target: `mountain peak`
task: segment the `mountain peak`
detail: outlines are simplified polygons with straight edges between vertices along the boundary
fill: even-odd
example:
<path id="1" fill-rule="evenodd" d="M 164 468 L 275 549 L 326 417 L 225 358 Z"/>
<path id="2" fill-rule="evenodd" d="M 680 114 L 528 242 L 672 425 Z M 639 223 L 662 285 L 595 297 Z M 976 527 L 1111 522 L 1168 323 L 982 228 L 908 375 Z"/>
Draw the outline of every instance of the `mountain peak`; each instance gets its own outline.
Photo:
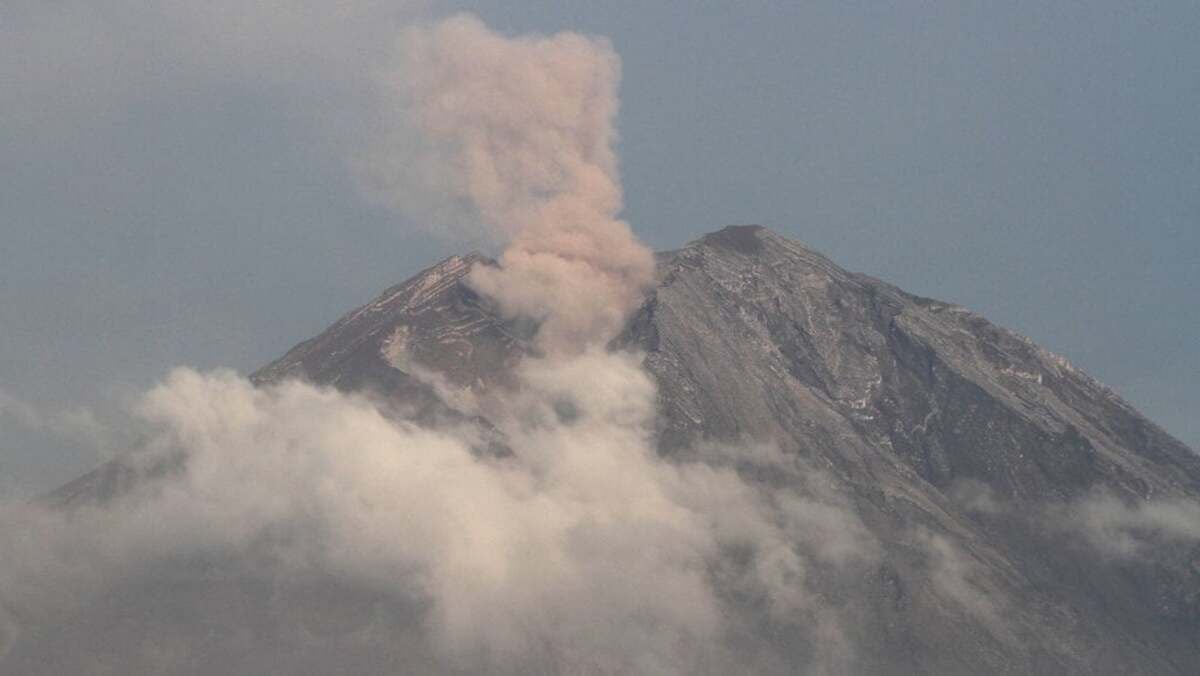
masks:
<path id="1" fill-rule="evenodd" d="M 702 237 L 698 242 L 707 245 L 727 248 L 748 255 L 754 255 L 760 252 L 764 246 L 764 235 L 773 233 L 763 226 L 751 224 L 752 225 L 730 225 Z"/>
<path id="2" fill-rule="evenodd" d="M 688 246 L 704 246 L 723 249 L 749 256 L 757 256 L 771 249 L 785 250 L 794 253 L 802 252 L 806 255 L 820 256 L 819 253 L 797 240 L 783 235 L 765 226 L 754 224 L 727 225 L 716 231 L 707 234 L 692 242 Z"/>
<path id="3" fill-rule="evenodd" d="M 366 386 L 386 392 L 399 387 L 397 379 L 404 380 L 404 393 L 418 385 L 408 382 L 412 369 L 425 368 L 440 372 L 451 381 L 468 387 L 488 375 L 497 375 L 521 349 L 508 324 L 493 313 L 463 280 L 475 264 L 492 262 L 478 251 L 446 258 L 379 294 L 374 300 L 350 312 L 317 337 L 304 342 L 250 377 L 257 384 L 273 383 L 293 376 L 350 390 Z"/>

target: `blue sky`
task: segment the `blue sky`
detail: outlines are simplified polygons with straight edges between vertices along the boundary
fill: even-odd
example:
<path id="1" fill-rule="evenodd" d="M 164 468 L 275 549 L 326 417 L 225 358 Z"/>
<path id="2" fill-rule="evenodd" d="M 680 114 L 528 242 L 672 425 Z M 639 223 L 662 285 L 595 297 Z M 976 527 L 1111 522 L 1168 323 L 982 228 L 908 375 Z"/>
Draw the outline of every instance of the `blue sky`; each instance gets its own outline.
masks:
<path id="1" fill-rule="evenodd" d="M 849 269 L 869 273 L 916 293 L 961 303 L 1059 353 L 1106 383 L 1192 447 L 1200 446 L 1200 339 L 1200 264 L 1200 5 L 1191 2 L 663 3 L 513 2 L 399 4 L 295 2 L 168 4 L 150 10 L 122 0 L 47 3 L 15 0 L 0 11 L 0 300 L 0 428 L 0 491 L 37 492 L 84 471 L 100 457 L 80 442 L 79 406 L 94 409 L 99 420 L 177 364 L 254 370 L 381 290 L 443 256 L 479 245 L 442 237 L 363 197 L 347 167 L 346 144 L 369 142 L 366 86 L 405 22 L 470 9 L 503 33 L 577 31 L 608 36 L 623 61 L 620 157 L 626 193 L 625 218 L 656 248 L 670 248 L 729 223 L 761 223 L 801 240 Z"/>

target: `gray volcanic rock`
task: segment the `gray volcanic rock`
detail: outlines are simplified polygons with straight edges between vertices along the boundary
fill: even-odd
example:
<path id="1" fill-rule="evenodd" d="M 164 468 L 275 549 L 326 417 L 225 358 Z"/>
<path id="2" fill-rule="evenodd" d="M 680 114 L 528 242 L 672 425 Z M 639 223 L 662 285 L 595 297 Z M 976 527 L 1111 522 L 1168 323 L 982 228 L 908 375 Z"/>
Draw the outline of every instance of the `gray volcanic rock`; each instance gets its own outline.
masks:
<path id="1" fill-rule="evenodd" d="M 767 439 L 829 471 L 882 545 L 883 560 L 874 578 L 863 581 L 869 601 L 856 624 L 864 671 L 955 672 L 1196 673 L 1200 665 L 1200 546 L 1176 550 L 1163 543 L 1158 560 L 1112 563 L 1077 545 L 1050 514 L 1103 488 L 1132 502 L 1200 495 L 1200 458 L 1104 387 L 1057 356 L 961 308 L 908 294 L 869 277 L 846 272 L 815 252 L 757 226 L 734 226 L 659 257 L 659 285 L 621 339 L 646 351 L 646 366 L 658 381 L 662 415 L 661 448 L 667 454 L 687 453 L 703 440 Z M 936 592 L 940 572 L 915 533 L 944 539 L 969 562 L 968 586 L 983 606 L 947 607 Z"/>
<path id="2" fill-rule="evenodd" d="M 483 300 L 462 282 L 472 265 L 491 263 L 479 254 L 449 257 L 409 280 L 388 289 L 371 302 L 346 315 L 319 336 L 299 344 L 282 357 L 250 376 L 255 383 L 271 383 L 294 377 L 347 390 L 374 388 L 385 393 L 417 386 L 409 374 L 414 366 L 440 374 L 457 387 L 482 388 L 496 385 L 525 350 L 513 324 L 498 320 Z"/>
<path id="3" fill-rule="evenodd" d="M 1149 516 L 1117 534 L 1145 545 L 1134 555 L 1108 555 L 1096 539 L 1116 527 L 1080 517 L 1099 495 L 1133 515 L 1145 505 L 1200 500 L 1200 457 L 1066 361 L 960 307 L 908 294 L 890 285 L 843 269 L 801 245 L 758 226 L 731 226 L 658 258 L 658 284 L 613 346 L 644 352 L 646 368 L 657 381 L 660 413 L 659 448 L 667 458 L 688 459 L 720 445 L 772 444 L 807 468 L 862 521 L 879 554 L 867 568 L 850 570 L 813 568 L 814 586 L 844 620 L 854 673 L 1200 673 L 1200 543 L 1157 533 Z M 259 384 L 297 377 L 347 390 L 371 392 L 396 410 L 419 419 L 470 418 L 430 382 L 480 393 L 506 387 L 510 367 L 530 351 L 531 328 L 500 318 L 464 281 L 471 265 L 490 262 L 474 255 L 450 258 L 393 288 L 251 376 Z M 60 490 L 54 501 L 67 504 L 100 499 L 138 477 L 110 465 Z M 785 654 L 805 639 L 772 628 L 759 637 Z M 805 479 L 767 473 L 754 478 L 766 484 Z"/>
<path id="4" fill-rule="evenodd" d="M 1200 458 L 1143 417 L 1106 388 L 1058 357 L 962 308 L 912 295 L 868 277 L 846 272 L 818 254 L 760 227 L 734 226 L 708 236 L 681 250 L 660 256 L 660 286 L 632 324 L 626 340 L 649 352 L 648 367 L 658 377 L 667 424 L 663 441 L 668 448 L 686 446 L 699 436 L 735 437 L 748 434 L 790 439 L 798 453 L 832 454 L 828 460 L 851 469 L 882 451 L 912 468 L 923 480 L 943 489 L 959 477 L 981 480 L 1003 495 L 1025 499 L 1072 496 L 1100 481 L 1143 497 L 1200 489 Z M 852 438 L 870 449 L 863 455 L 831 451 L 833 438 Z"/>

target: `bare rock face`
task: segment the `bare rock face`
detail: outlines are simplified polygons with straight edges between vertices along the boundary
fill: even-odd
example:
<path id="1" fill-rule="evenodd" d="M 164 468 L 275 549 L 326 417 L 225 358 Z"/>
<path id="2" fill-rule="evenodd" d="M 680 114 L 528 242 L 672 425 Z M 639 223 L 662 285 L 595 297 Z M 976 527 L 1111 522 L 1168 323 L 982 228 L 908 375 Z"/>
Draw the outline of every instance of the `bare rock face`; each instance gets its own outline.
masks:
<path id="1" fill-rule="evenodd" d="M 873 578 L 863 580 L 864 603 L 855 644 L 866 647 L 860 669 L 867 671 L 978 673 L 982 672 L 1187 673 L 1200 669 L 1200 547 L 1163 544 L 1150 559 L 1111 561 L 1078 542 L 1077 524 L 1056 516 L 1102 490 L 1133 504 L 1200 496 L 1200 458 L 1100 384 L 1058 357 L 960 307 L 908 294 L 878 280 L 844 271 L 817 253 L 758 226 L 733 226 L 659 257 L 659 285 L 621 340 L 647 352 L 646 365 L 658 381 L 662 421 L 660 446 L 664 454 L 686 454 L 706 440 L 768 440 L 828 471 L 882 545 L 882 562 Z M 947 605 L 938 590 L 939 576 L 964 575 L 964 603 Z M 919 545 L 922 537 L 948 543 L 956 558 L 952 567 Z"/>
<path id="2" fill-rule="evenodd" d="M 845 571 L 813 571 L 821 596 L 844 617 L 853 673 L 1200 673 L 1200 544 L 1158 528 L 1153 505 L 1200 500 L 1200 457 L 1066 361 L 960 307 L 911 295 L 870 277 L 845 271 L 821 255 L 759 226 L 732 226 L 658 257 L 658 284 L 613 347 L 640 351 L 659 388 L 659 451 L 669 459 L 687 459 L 718 445 L 772 444 L 821 473 L 822 488 L 849 505 L 875 542 L 879 556 L 849 579 Z M 386 292 L 251 376 L 259 384 L 296 377 L 346 390 L 367 390 L 406 415 L 427 419 L 467 416 L 430 385 L 430 373 L 457 388 L 481 392 L 506 386 L 509 368 L 530 351 L 529 328 L 500 318 L 464 281 L 471 265 L 489 262 L 474 255 L 452 257 Z M 55 500 L 70 505 L 136 479 L 110 465 L 64 488 Z M 1135 554 L 1109 554 L 1101 541 L 1106 536 L 1135 538 L 1142 545 Z M 766 641 L 786 648 L 794 638 L 775 629 Z M 755 480 L 767 483 L 791 480 L 766 473 Z"/>
<path id="3" fill-rule="evenodd" d="M 413 278 L 388 289 L 371 302 L 349 313 L 320 335 L 296 346 L 281 358 L 250 376 L 255 383 L 277 382 L 294 376 L 347 390 L 374 388 L 381 392 L 395 394 L 395 389 L 416 386 L 408 376 L 415 367 L 438 373 L 455 386 L 474 388 L 494 387 L 524 350 L 512 324 L 499 321 L 477 294 L 470 290 L 463 281 L 472 265 L 489 263 L 477 253 L 447 258 Z"/>
<path id="4" fill-rule="evenodd" d="M 908 294 L 869 277 L 845 272 L 817 253 L 757 226 L 734 226 L 708 236 L 681 250 L 660 256 L 660 286 L 634 322 L 626 339 L 649 353 L 648 366 L 658 376 L 667 426 L 662 437 L 666 448 L 685 447 L 697 437 L 769 436 L 788 440 L 799 453 L 820 455 L 851 472 L 882 456 L 910 467 L 926 482 L 944 490 L 956 479 L 978 479 L 1007 498 L 1068 498 L 1100 482 L 1143 497 L 1200 489 L 1200 459 L 1104 387 L 1060 358 L 962 308 Z M 836 451 L 833 439 L 852 439 L 841 447 L 863 446 L 862 452 Z"/>

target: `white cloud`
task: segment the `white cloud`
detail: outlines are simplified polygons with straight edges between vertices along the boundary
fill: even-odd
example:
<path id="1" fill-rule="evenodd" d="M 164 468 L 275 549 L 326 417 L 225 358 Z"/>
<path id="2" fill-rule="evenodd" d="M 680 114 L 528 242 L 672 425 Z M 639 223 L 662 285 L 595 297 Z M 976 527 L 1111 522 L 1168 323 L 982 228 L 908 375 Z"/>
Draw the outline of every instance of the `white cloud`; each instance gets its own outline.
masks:
<path id="1" fill-rule="evenodd" d="M 836 523 L 852 519 L 835 508 L 784 496 L 764 496 L 730 469 L 704 463 L 677 465 L 657 458 L 649 431 L 655 390 L 633 357 L 592 351 L 562 369 L 531 361 L 522 370 L 525 387 L 500 425 L 517 453 L 509 458 L 478 457 L 471 452 L 469 430 L 432 430 L 386 420 L 367 400 L 293 382 L 260 390 L 232 373 L 178 370 L 143 398 L 138 412 L 154 431 L 144 452 L 157 458 L 186 454 L 186 472 L 148 486 L 112 507 L 87 509 L 68 516 L 24 507 L 4 514 L 0 596 L 13 615 L 47 622 L 115 586 L 130 584 L 159 562 L 229 556 L 260 572 L 287 578 L 317 573 L 346 585 L 423 607 L 427 641 L 448 665 L 515 668 L 552 653 L 555 668 L 689 671 L 701 659 L 719 659 L 731 611 L 712 572 L 719 567 L 739 588 L 770 600 L 773 613 L 789 619 L 818 606 L 805 587 L 803 546 L 829 538 L 826 556 L 841 557 L 847 544 L 820 530 L 826 516 Z M 578 415 L 561 421 L 553 403 L 570 398 Z M 749 556 L 736 564 L 725 556 L 733 548 Z"/>
<path id="2" fill-rule="evenodd" d="M 1187 543 L 1200 541 L 1200 503 L 1182 498 L 1158 498 L 1133 502 L 1122 500 L 1108 492 L 1095 492 L 1064 507 L 1051 511 L 1052 517 L 1058 526 L 1080 535 L 1092 546 L 1111 556 L 1119 558 L 1132 558 L 1143 554 L 1157 543 L 1166 542 Z"/>

